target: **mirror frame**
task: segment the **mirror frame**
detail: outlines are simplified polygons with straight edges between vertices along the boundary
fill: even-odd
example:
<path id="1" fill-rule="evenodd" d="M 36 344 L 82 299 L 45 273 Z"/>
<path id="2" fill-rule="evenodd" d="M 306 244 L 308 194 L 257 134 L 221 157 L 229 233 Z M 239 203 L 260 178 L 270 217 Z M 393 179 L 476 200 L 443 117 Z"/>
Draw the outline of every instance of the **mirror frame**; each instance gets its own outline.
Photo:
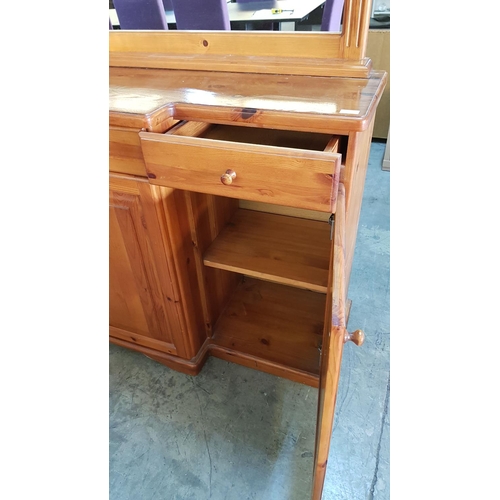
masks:
<path id="1" fill-rule="evenodd" d="M 275 73 L 295 75 L 358 77 L 367 78 L 371 70 L 371 60 L 365 56 L 372 0 L 345 0 L 342 33 L 316 32 L 224 31 L 147 31 L 109 30 L 109 67 L 130 67 L 238 72 L 243 73 Z"/>

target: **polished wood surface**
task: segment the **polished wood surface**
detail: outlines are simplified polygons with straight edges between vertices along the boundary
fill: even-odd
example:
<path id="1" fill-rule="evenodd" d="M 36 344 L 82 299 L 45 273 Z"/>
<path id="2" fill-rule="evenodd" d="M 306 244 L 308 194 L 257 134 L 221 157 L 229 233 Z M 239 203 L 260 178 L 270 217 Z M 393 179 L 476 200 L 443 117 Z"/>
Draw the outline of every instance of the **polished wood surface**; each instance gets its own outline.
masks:
<path id="1" fill-rule="evenodd" d="M 138 31 L 110 30 L 109 36 L 110 66 L 135 67 L 155 67 L 165 69 L 183 69 L 221 71 L 236 73 L 267 73 L 363 77 L 367 77 L 371 67 L 371 62 L 366 56 L 366 44 L 369 26 L 371 2 L 364 0 L 345 0 L 341 33 L 318 32 L 300 33 L 257 31 L 200 31 L 194 32 L 174 30 L 164 31 Z"/>
<path id="2" fill-rule="evenodd" d="M 321 152 L 262 145 L 232 142 L 199 138 L 141 132 L 140 136 L 144 158 L 149 179 L 152 184 L 222 196 L 296 207 L 334 213 L 336 201 L 336 186 L 339 181 L 341 156 L 335 153 Z M 228 170 L 235 170 L 231 183 L 221 184 L 221 177 Z"/>
<path id="3" fill-rule="evenodd" d="M 333 237 L 333 259 L 329 273 L 332 277 L 332 300 L 331 325 L 337 327 L 346 327 L 347 323 L 346 307 L 348 283 L 346 279 L 345 267 L 346 253 L 346 193 L 344 185 L 340 183 L 338 195 L 339 199 L 337 210 L 335 214 Z"/>
<path id="4" fill-rule="evenodd" d="M 209 355 L 319 388 L 312 500 L 320 500 L 327 465 L 344 342 L 362 343 L 365 335 L 359 329 L 349 333 L 346 327 L 350 306 L 347 296 L 375 113 L 387 80 L 386 72 L 374 71 L 366 53 L 370 1 L 346 0 L 342 34 L 298 33 L 164 32 L 110 33 L 110 170 L 128 175 L 111 175 L 110 249 L 110 341 L 138 351 L 177 370 L 196 375 Z M 326 219 L 333 213 L 335 217 L 332 240 Z M 287 215 L 268 213 L 287 210 Z"/>
<path id="5" fill-rule="evenodd" d="M 371 1 L 363 0 L 345 0 L 344 5 L 342 24 L 342 33 L 340 43 L 341 57 L 348 59 L 357 59 L 361 57 L 365 57 L 366 51 L 367 38 L 369 30 Z"/>
<path id="6" fill-rule="evenodd" d="M 341 178 L 345 187 L 346 197 L 346 258 L 345 262 L 346 282 L 348 286 L 353 261 L 362 202 L 371 143 L 372 131 L 374 124 L 373 119 L 368 129 L 363 132 L 353 132 L 349 134 L 347 150 L 345 157 L 345 167 L 341 173 Z"/>
<path id="7" fill-rule="evenodd" d="M 221 182 L 225 185 L 231 185 L 234 179 L 236 179 L 236 173 L 235 171 L 231 169 L 227 169 L 225 173 L 220 177 Z"/>
<path id="8" fill-rule="evenodd" d="M 345 278 L 345 188 L 340 184 L 337 211 L 335 215 L 334 234 L 331 257 L 331 266 L 330 270 L 321 355 L 320 378 L 314 461 L 314 472 L 312 500 L 321 500 L 329 453 L 337 393 L 346 329 L 347 314 L 346 307 L 346 294 L 347 284 Z"/>
<path id="9" fill-rule="evenodd" d="M 203 254 L 229 221 L 238 207 L 238 201 L 234 199 L 209 195 L 186 191 L 173 190 L 177 197 L 183 199 L 177 206 L 183 208 L 180 213 L 186 215 L 177 223 L 184 231 L 182 240 L 189 250 L 185 255 L 188 261 L 195 266 L 196 274 L 190 273 L 191 296 L 200 297 L 202 313 L 203 329 L 207 337 L 212 336 L 212 328 L 236 286 L 240 278 L 233 273 L 222 270 L 205 267 L 203 263 Z M 213 126 L 207 123 L 189 122 L 183 122 L 170 129 L 169 134 L 184 137 L 197 136 Z M 182 253 L 180 258 L 182 263 Z"/>
<path id="10" fill-rule="evenodd" d="M 232 353 L 234 362 L 238 363 L 240 357 L 252 356 L 256 359 L 265 360 L 280 369 L 280 374 L 293 374 L 296 380 L 316 386 L 319 373 L 319 348 L 322 336 L 323 325 L 322 321 L 326 295 L 251 278 L 246 278 L 236 290 L 214 328 L 214 335 L 211 341 L 213 345 Z M 262 365 L 260 369 L 267 371 L 266 366 Z"/>
<path id="11" fill-rule="evenodd" d="M 182 357 L 186 356 L 185 343 L 172 288 L 169 269 L 150 185 L 143 179 L 112 175 L 110 179 L 110 206 L 109 215 L 110 235 L 109 266 L 109 297 L 111 337 L 115 335 L 122 339 Z"/>
<path id="12" fill-rule="evenodd" d="M 339 76 L 365 78 L 369 75 L 372 65 L 371 61 L 368 57 L 355 62 L 336 59 L 327 59 L 320 61 L 314 58 L 299 58 L 269 57 L 222 55 L 202 55 L 191 57 L 183 55 L 177 55 L 158 53 L 153 55 L 147 52 L 135 53 L 121 52 L 123 53 L 110 53 L 110 64 L 117 67 L 133 67 L 140 68 L 147 67 L 159 69 L 194 70 L 216 68 L 220 71 L 246 73 L 307 75 L 320 76 Z M 209 35 L 203 38 L 209 38 L 214 35 Z"/>
<path id="13" fill-rule="evenodd" d="M 313 499 L 320 499 L 325 474 L 334 410 L 343 345 L 347 339 L 359 344 L 363 341 L 360 333 L 349 334 L 346 329 L 347 313 L 346 293 L 356 234 L 373 123 L 373 119 L 365 132 L 344 132 L 341 137 L 328 141 L 325 150 L 341 151 L 345 163 L 337 176 L 348 186 L 339 188 L 343 202 L 335 207 L 334 262 L 327 274 L 331 282 L 326 288 L 328 296 L 294 287 L 300 282 L 267 283 L 261 279 L 275 278 L 264 275 L 273 264 L 272 254 L 262 270 L 253 266 L 250 258 L 239 267 L 231 262 L 231 251 L 213 261 L 218 268 L 209 267 L 211 262 L 203 260 L 209 250 L 231 225 L 230 217 L 237 209 L 241 199 L 180 190 L 157 185 L 151 186 L 152 192 L 177 193 L 182 203 L 176 202 L 171 209 L 163 202 L 164 210 L 179 226 L 172 241 L 184 239 L 183 250 L 178 255 L 178 267 L 182 267 L 190 248 L 195 265 L 181 280 L 176 270 L 179 288 L 184 290 L 182 301 L 189 303 L 189 294 L 199 291 L 200 303 L 192 308 L 194 316 L 191 327 L 184 327 L 185 340 L 196 355 L 182 363 L 168 353 L 162 353 L 150 343 L 135 344 L 134 348 L 171 367 L 192 374 L 198 373 L 207 356 L 211 355 L 319 388 L 318 428 Z M 210 139 L 219 133 L 212 125 L 199 122 L 187 122 L 173 126 L 166 142 L 191 140 L 223 143 L 218 158 L 225 157 L 227 150 L 239 151 L 256 146 L 251 140 L 243 143 Z M 184 163 L 185 171 L 196 170 L 198 164 L 205 165 L 205 155 L 180 154 L 172 160 L 170 148 L 156 153 L 159 162 Z M 315 311 L 316 323 L 308 322 L 308 327 L 292 316 L 304 305 L 311 311 Z M 259 233 L 255 230 L 241 236 L 240 247 L 251 246 Z M 247 278 L 257 289 L 244 290 L 244 283 L 238 285 L 242 273 L 257 275 L 260 279 Z M 126 333 L 121 337 L 117 333 L 112 341 L 128 347 L 133 345 Z M 287 158 L 297 157 L 293 142 L 283 145 Z M 295 291 L 315 295 L 318 300 L 311 304 L 303 297 L 294 297 Z M 310 255 L 314 244 L 312 239 L 302 252 L 302 256 Z M 315 145 L 306 155 L 325 155 Z M 318 334 L 323 325 L 332 325 L 327 336 Z M 156 137 L 161 135 L 134 131 L 140 136 Z M 277 147 L 257 144 L 259 152 L 266 147 L 276 151 Z M 265 142 L 265 133 L 259 128 L 259 142 Z M 312 354 L 322 349 L 321 361 Z M 183 204 L 184 208 L 176 215 L 174 208 Z M 281 325 L 272 326 L 272 314 Z M 196 188 L 185 182 L 177 187 Z M 201 331 L 209 338 L 203 345 Z M 217 169 L 228 167 L 220 160 Z M 274 304 L 273 314 L 265 308 Z M 277 304 L 284 306 L 283 318 Z M 287 326 L 286 317 L 296 326 Z M 323 313 L 324 323 L 316 322 Z M 269 338 L 262 336 L 262 332 L 270 333 Z M 338 146 L 347 138 L 345 147 Z M 300 228 L 300 221 L 295 221 L 296 228 Z M 189 235 L 180 227 L 189 228 Z M 292 264 L 289 271 L 297 272 Z M 219 189 L 230 187 L 218 184 Z M 215 167 L 217 155 L 212 160 Z M 306 210 L 306 214 L 318 213 Z M 291 337 L 283 336 L 291 331 Z"/>
<path id="14" fill-rule="evenodd" d="M 189 211 L 186 205 L 183 192 L 156 186 L 151 186 L 152 195 L 156 202 L 157 214 L 167 258 L 170 264 L 171 282 L 185 343 L 188 358 L 196 357 L 199 350 L 206 340 L 202 307 L 202 300 L 200 295 L 197 274 L 195 250 L 192 244 L 189 223 Z"/>
<path id="15" fill-rule="evenodd" d="M 200 349 L 197 355 L 193 358 L 187 360 L 175 355 L 171 355 L 162 351 L 122 339 L 118 336 L 110 335 L 110 342 L 117 345 L 139 352 L 156 361 L 172 369 L 188 375 L 195 376 L 199 374 L 205 362 L 209 355 L 208 340 L 206 342 Z M 114 332 L 114 328 L 110 328 L 110 332 Z"/>
<path id="16" fill-rule="evenodd" d="M 364 343 L 365 337 L 364 331 L 360 329 L 350 333 L 346 331 L 344 339 L 344 343 L 348 342 L 349 341 L 353 342 L 355 345 L 360 346 Z"/>
<path id="17" fill-rule="evenodd" d="M 202 302 L 207 337 L 212 335 L 214 325 L 233 292 L 239 281 L 239 275 L 223 270 L 206 267 L 203 263 L 203 255 L 208 248 L 228 222 L 238 207 L 237 200 L 192 192 L 184 191 L 185 198 L 189 216 L 189 225 L 191 233 L 191 241 L 194 251 L 197 274 L 197 280 Z"/>
<path id="18" fill-rule="evenodd" d="M 123 53 L 134 54 L 142 53 L 176 55 L 185 57 L 189 55 L 193 58 L 197 55 L 209 55 L 216 56 L 220 59 L 227 55 L 272 57 L 281 58 L 314 58 L 319 60 L 340 58 L 340 34 L 322 33 L 296 33 L 261 31 L 242 31 L 237 33 L 228 31 L 198 31 L 194 32 L 174 30 L 169 32 L 155 31 L 134 31 L 120 30 L 109 34 L 109 49 L 110 55 Z M 357 59 L 362 59 L 365 54 L 361 54 Z M 199 70 L 204 70 L 202 62 Z M 114 65 L 110 59 L 110 66 Z M 219 67 L 212 70 L 218 71 Z"/>
<path id="19" fill-rule="evenodd" d="M 327 222 L 301 219 L 249 210 L 239 209 L 234 216 L 205 253 L 203 259 L 204 265 L 244 274 L 257 278 L 315 291 L 326 293 L 327 289 L 330 247 L 330 227 Z"/>
<path id="20" fill-rule="evenodd" d="M 161 32 L 129 32 L 111 31 L 109 34 L 110 44 L 109 62 L 112 67 L 126 67 L 186 70 L 210 70 L 239 73 L 283 74 L 317 76 L 333 76 L 366 78 L 372 69 L 371 60 L 362 55 L 355 41 L 351 47 L 341 46 L 347 39 L 338 34 L 322 33 L 296 33 L 292 34 L 260 31 L 255 33 L 245 32 L 198 32 L 194 33 L 169 31 Z"/>
<path id="21" fill-rule="evenodd" d="M 118 127 L 109 127 L 109 170 L 114 172 L 146 177 L 147 174 L 143 157 L 139 135 L 140 129 L 130 129 Z"/>
<path id="22" fill-rule="evenodd" d="M 385 72 L 371 72 L 369 78 L 341 78 L 279 75 L 223 73 L 204 71 L 180 71 L 113 67 L 109 74 L 109 94 L 110 126 L 144 128 L 149 131 L 163 132 L 180 120 L 222 123 L 252 127 L 263 127 L 344 135 L 348 131 L 365 130 L 374 114 L 387 77 Z"/>

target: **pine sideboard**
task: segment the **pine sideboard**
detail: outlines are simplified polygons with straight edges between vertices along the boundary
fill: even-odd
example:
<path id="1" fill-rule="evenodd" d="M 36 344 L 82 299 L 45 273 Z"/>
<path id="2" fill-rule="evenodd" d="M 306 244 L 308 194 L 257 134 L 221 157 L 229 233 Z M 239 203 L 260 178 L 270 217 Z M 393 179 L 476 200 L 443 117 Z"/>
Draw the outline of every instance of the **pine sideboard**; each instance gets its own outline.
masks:
<path id="1" fill-rule="evenodd" d="M 342 34 L 313 33 L 177 32 L 110 32 L 109 115 L 110 261 L 109 270 L 110 342 L 144 353 L 167 367 L 195 376 L 210 355 L 318 388 L 318 413 L 311 499 L 320 500 L 327 464 L 343 347 L 349 340 L 361 346 L 365 333 L 347 327 L 350 304 L 347 294 L 376 109 L 387 79 L 386 72 L 374 70 L 364 52 L 368 27 L 367 9 L 347 0 Z"/>

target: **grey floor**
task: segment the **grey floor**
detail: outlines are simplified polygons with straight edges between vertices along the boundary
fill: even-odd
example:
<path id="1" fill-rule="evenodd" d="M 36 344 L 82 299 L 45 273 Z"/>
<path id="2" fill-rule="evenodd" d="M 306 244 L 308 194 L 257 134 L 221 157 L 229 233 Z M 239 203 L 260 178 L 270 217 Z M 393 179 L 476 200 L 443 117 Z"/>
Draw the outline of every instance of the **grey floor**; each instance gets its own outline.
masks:
<path id="1" fill-rule="evenodd" d="M 138 353 L 110 344 L 109 367 L 110 371 L 109 434 L 110 443 L 109 484 L 110 500 L 308 500 L 310 492 L 318 390 L 210 357 L 199 376 L 193 378 L 176 372 Z M 323 500 L 389 500 L 389 406 L 390 402 L 389 303 L 389 239 L 389 172 L 380 170 L 386 143 L 373 141 L 371 151 L 349 293 L 353 302 L 349 324 L 349 330 L 363 328 L 367 337 L 362 347 L 349 343 L 345 347 Z"/>

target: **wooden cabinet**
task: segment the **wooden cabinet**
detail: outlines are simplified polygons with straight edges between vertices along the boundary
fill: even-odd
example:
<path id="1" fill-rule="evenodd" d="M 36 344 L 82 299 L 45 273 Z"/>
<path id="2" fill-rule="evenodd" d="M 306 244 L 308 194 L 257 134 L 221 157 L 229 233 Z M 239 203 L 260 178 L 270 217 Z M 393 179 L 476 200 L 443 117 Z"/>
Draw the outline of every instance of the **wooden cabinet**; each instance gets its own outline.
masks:
<path id="1" fill-rule="evenodd" d="M 110 318 L 111 336 L 170 354 L 185 356 L 184 342 L 181 335 L 178 315 L 174 305 L 174 295 L 171 282 L 171 277 L 161 235 L 161 229 L 150 185 L 143 179 L 136 179 L 132 177 L 110 176 L 110 198 L 109 221 L 110 241 L 109 264 Z"/>
<path id="2" fill-rule="evenodd" d="M 337 151 L 346 147 L 344 138 L 320 134 L 246 128 L 187 122 L 182 122 L 163 134 L 140 132 L 146 170 L 151 183 L 185 190 L 185 199 L 191 213 L 198 214 L 190 219 L 191 234 L 195 235 L 201 292 L 206 318 L 209 353 L 214 356 L 319 388 L 318 427 L 315 455 L 314 487 L 316 497 L 320 493 L 325 475 L 333 417 L 334 403 L 344 342 L 350 340 L 362 344 L 363 333 L 349 334 L 346 329 L 348 315 L 345 278 L 346 196 L 344 185 L 339 182 L 342 157 Z M 271 202 L 267 208 L 248 204 L 262 199 Z M 208 223 L 211 214 L 224 214 L 213 224 Z M 293 214 L 280 213 L 286 206 L 294 210 Z M 234 172 L 229 182 L 225 176 L 228 172 Z M 213 290 L 219 290 L 219 296 L 214 298 Z M 241 202 L 245 202 L 249 208 L 241 208 Z"/>
<path id="3" fill-rule="evenodd" d="M 342 353 L 346 342 L 362 343 L 364 335 L 359 329 L 349 334 L 347 326 L 350 305 L 347 294 L 376 109 L 386 82 L 386 73 L 374 71 L 364 53 L 368 28 L 367 5 L 346 0 L 344 14 L 347 32 L 335 35 L 307 33 L 290 35 L 237 33 L 110 33 L 110 169 L 127 175 L 111 174 L 110 316 L 112 341 L 140 351 L 173 368 L 196 375 L 209 354 L 318 388 L 317 426 L 312 500 L 320 500 L 328 457 Z"/>
<path id="4" fill-rule="evenodd" d="M 270 203 L 326 212 L 334 212 L 339 179 L 341 156 L 337 153 L 339 137 L 329 135 L 262 128 L 257 129 L 215 124 L 186 122 L 179 124 L 164 134 L 144 132 L 140 133 L 147 174 L 152 184 L 165 185 L 175 188 L 252 201 L 266 200 Z"/>
<path id="5" fill-rule="evenodd" d="M 164 206 L 171 206 L 171 215 L 175 215 L 175 194 L 170 190 L 162 190 L 149 184 L 147 179 L 126 175 L 110 174 L 109 234 L 110 238 L 109 259 L 109 300 L 110 340 L 118 344 L 137 349 L 175 368 L 191 373 L 196 372 L 190 364 L 176 359 L 191 360 L 200 349 L 200 335 L 191 335 L 192 331 L 200 329 L 192 322 L 192 312 L 197 303 L 195 298 L 186 303 L 183 299 L 184 288 L 189 287 L 189 280 L 181 285 L 178 281 L 179 277 L 183 278 L 189 271 L 189 265 L 185 266 L 184 273 L 176 271 L 178 246 L 173 246 Z"/>
<path id="6" fill-rule="evenodd" d="M 334 233 L 328 218 L 336 211 L 339 192 L 345 205 L 344 189 L 339 191 L 341 157 L 338 151 L 341 140 L 337 136 L 283 130 L 259 129 L 182 121 L 164 134 L 145 132 L 140 133 L 147 174 L 151 184 L 185 190 L 185 201 L 192 216 L 188 221 L 196 242 L 199 279 L 207 329 L 209 354 L 318 387 L 324 316 L 329 275 L 332 271 L 331 250 Z M 300 217 L 277 212 L 287 206 L 299 211 Z M 263 199 L 270 202 L 269 207 L 247 204 Z M 229 170 L 234 174 L 228 183 L 225 176 Z"/>

